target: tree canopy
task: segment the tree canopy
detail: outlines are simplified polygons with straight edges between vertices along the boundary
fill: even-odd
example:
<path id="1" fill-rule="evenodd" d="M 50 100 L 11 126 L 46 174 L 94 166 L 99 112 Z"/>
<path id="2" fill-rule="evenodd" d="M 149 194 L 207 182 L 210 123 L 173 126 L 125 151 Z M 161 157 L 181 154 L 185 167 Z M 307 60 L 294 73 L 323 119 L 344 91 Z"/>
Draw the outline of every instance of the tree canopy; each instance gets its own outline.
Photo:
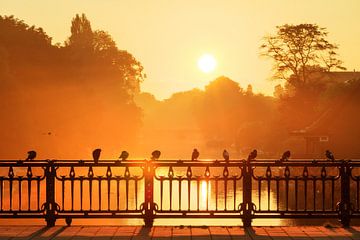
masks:
<path id="1" fill-rule="evenodd" d="M 118 150 L 119 145 L 127 146 L 135 141 L 141 122 L 141 111 L 134 103 L 133 96 L 139 92 L 141 82 L 144 78 L 143 68 L 140 62 L 130 53 L 117 47 L 110 34 L 103 30 L 93 30 L 90 22 L 84 14 L 74 16 L 70 29 L 70 35 L 63 45 L 59 44 L 52 44 L 51 39 L 42 28 L 31 26 L 12 16 L 0 16 L 0 106 L 3 112 L 0 127 L 3 134 L 4 143 L 0 148 L 0 154 L 5 157 L 12 153 L 19 151 L 25 152 L 29 149 L 36 148 L 41 152 L 49 157 L 83 156 L 92 147 L 106 147 L 108 153 Z"/>
<path id="2" fill-rule="evenodd" d="M 316 24 L 304 24 L 292 25 L 286 24 L 281 26 L 277 26 L 277 32 L 273 34 L 264 37 L 262 45 L 260 47 L 261 51 L 261 55 L 271 58 L 273 61 L 273 67 L 274 71 L 273 78 L 286 80 L 291 85 L 295 87 L 300 87 L 307 84 L 312 74 L 318 72 L 319 70 L 326 71 L 336 68 L 345 69 L 341 66 L 342 62 L 337 57 L 336 51 L 338 47 L 337 45 L 329 42 L 327 38 L 328 33 L 325 28 L 320 27 Z"/>

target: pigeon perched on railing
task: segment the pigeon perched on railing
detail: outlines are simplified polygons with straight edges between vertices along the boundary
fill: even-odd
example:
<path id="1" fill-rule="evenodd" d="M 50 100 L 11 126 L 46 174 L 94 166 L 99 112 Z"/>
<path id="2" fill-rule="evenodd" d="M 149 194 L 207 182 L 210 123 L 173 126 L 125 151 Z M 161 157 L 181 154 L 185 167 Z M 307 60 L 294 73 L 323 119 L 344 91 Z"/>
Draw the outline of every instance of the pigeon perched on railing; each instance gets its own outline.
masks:
<path id="1" fill-rule="evenodd" d="M 152 158 L 150 159 L 154 160 L 158 160 L 161 154 L 162 153 L 158 150 L 156 150 L 152 152 Z"/>
<path id="2" fill-rule="evenodd" d="M 285 151 L 282 156 L 280 160 L 281 162 L 284 161 L 288 161 L 289 157 L 290 159 L 291 153 L 288 149 L 288 151 Z"/>
<path id="3" fill-rule="evenodd" d="M 199 151 L 195 148 L 192 153 L 192 155 L 191 160 L 194 161 L 198 159 L 200 153 L 199 152 Z"/>
<path id="4" fill-rule="evenodd" d="M 32 150 L 27 152 L 28 154 L 27 159 L 26 157 L 26 161 L 29 160 L 30 161 L 35 159 L 37 154 L 36 151 Z"/>
<path id="5" fill-rule="evenodd" d="M 100 157 L 101 149 L 95 149 L 92 153 L 93 159 L 95 164 L 99 164 L 98 163 Z"/>
<path id="6" fill-rule="evenodd" d="M 255 149 L 249 154 L 248 159 L 248 161 L 254 160 L 257 156 L 257 150 Z"/>
<path id="7" fill-rule="evenodd" d="M 120 154 L 119 159 L 122 159 L 120 160 L 124 161 L 129 157 L 129 153 L 126 151 L 122 151 L 121 156 Z"/>
<path id="8" fill-rule="evenodd" d="M 229 154 L 226 149 L 223 151 L 223 157 L 225 161 L 229 161 Z"/>
<path id="9" fill-rule="evenodd" d="M 326 155 L 327 160 L 335 161 L 335 158 L 333 154 L 330 150 L 326 150 L 325 153 L 325 157 Z"/>

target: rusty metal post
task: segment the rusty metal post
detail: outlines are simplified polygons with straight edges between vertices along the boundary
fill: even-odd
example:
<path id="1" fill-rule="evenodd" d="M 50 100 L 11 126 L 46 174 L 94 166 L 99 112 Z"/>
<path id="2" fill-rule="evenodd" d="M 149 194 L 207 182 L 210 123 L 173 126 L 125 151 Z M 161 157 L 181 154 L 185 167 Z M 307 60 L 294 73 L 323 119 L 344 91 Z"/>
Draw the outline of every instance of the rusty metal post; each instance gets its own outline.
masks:
<path id="1" fill-rule="evenodd" d="M 349 227 L 350 226 L 351 214 L 352 206 L 351 208 L 350 195 L 350 183 L 351 169 L 350 165 L 348 161 L 342 161 L 340 169 L 341 183 L 341 200 L 338 206 L 339 215 L 341 224 L 345 227 Z"/>
<path id="2" fill-rule="evenodd" d="M 58 206 L 55 201 L 55 182 L 56 170 L 53 161 L 48 161 L 46 168 L 45 166 L 46 187 L 46 201 L 43 205 L 43 209 L 45 214 L 45 219 L 47 223 L 47 226 L 50 227 L 55 226 L 56 218 L 57 206 Z"/>
<path id="3" fill-rule="evenodd" d="M 154 215 L 155 207 L 153 193 L 154 184 L 155 170 L 154 166 L 152 161 L 147 161 L 145 165 L 144 171 L 145 185 L 145 193 L 144 212 L 144 222 L 146 227 L 152 227 L 153 225 L 154 219 Z"/>
<path id="4" fill-rule="evenodd" d="M 243 204 L 242 202 L 241 207 L 243 214 L 242 219 L 244 228 L 245 227 L 251 227 L 254 203 L 253 205 L 252 200 L 252 168 L 250 163 L 250 159 L 247 159 L 249 160 L 243 162 Z"/>

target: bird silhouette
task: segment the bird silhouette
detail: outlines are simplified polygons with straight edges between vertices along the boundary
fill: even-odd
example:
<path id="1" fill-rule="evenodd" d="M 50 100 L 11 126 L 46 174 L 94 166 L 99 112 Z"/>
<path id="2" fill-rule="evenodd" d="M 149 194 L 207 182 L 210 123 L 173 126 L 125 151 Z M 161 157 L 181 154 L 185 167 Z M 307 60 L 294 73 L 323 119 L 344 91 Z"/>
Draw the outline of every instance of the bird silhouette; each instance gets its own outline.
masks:
<path id="1" fill-rule="evenodd" d="M 223 152 L 223 157 L 225 161 L 229 161 L 229 154 L 225 148 Z"/>
<path id="2" fill-rule="evenodd" d="M 95 164 L 99 164 L 98 163 L 100 157 L 101 151 L 101 149 L 97 148 L 99 149 L 95 149 L 92 153 L 93 159 Z"/>
<path id="3" fill-rule="evenodd" d="M 29 160 L 30 161 L 35 159 L 37 154 L 36 151 L 32 150 L 27 152 L 28 154 L 27 159 L 26 157 L 26 161 Z"/>
<path id="4" fill-rule="evenodd" d="M 161 154 L 162 153 L 158 150 L 156 150 L 152 152 L 152 158 L 150 159 L 154 160 L 158 160 Z"/>
<path id="5" fill-rule="evenodd" d="M 255 149 L 249 154 L 248 159 L 248 161 L 254 160 L 257 156 L 257 150 Z"/>
<path id="6" fill-rule="evenodd" d="M 329 160 L 334 161 L 335 159 L 334 155 L 333 154 L 330 150 L 326 150 L 325 153 L 325 155 L 328 161 Z"/>
<path id="7" fill-rule="evenodd" d="M 281 161 L 288 161 L 289 157 L 290 159 L 291 153 L 288 149 L 288 151 L 285 151 L 282 156 L 280 160 Z"/>
<path id="8" fill-rule="evenodd" d="M 196 148 L 195 148 L 192 153 L 191 161 L 192 160 L 193 161 L 198 159 L 199 155 L 200 154 Z"/>
<path id="9" fill-rule="evenodd" d="M 121 156 L 120 154 L 119 159 L 123 160 L 124 161 L 129 157 L 129 153 L 126 151 L 122 151 Z"/>

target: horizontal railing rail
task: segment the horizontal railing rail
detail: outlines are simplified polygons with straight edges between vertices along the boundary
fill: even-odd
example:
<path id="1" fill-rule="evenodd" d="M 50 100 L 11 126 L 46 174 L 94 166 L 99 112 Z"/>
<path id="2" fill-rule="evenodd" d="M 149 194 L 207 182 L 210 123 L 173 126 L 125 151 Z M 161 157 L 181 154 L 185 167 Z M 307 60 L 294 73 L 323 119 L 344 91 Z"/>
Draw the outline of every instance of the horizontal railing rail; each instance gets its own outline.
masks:
<path id="1" fill-rule="evenodd" d="M 142 218 L 147 226 L 152 226 L 154 219 L 167 218 L 230 218 L 242 220 L 244 226 L 251 226 L 252 220 L 260 218 L 339 218 L 343 226 L 349 226 L 351 218 L 360 218 L 360 160 L 338 160 L 334 161 L 316 160 L 285 160 L 258 160 L 205 161 L 158 160 L 144 161 L 134 160 L 103 160 L 96 163 L 90 160 L 44 160 L 22 161 L 0 160 L 0 218 L 44 218 L 49 226 L 54 226 L 56 219 L 65 219 L 68 225 L 75 218 Z"/>

